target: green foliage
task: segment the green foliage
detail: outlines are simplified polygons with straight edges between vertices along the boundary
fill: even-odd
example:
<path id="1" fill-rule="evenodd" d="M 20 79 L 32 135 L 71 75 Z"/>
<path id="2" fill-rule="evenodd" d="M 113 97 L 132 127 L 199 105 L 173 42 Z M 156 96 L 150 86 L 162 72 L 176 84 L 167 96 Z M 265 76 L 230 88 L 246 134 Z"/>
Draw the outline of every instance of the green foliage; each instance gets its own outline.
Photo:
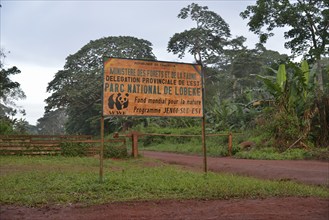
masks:
<path id="1" fill-rule="evenodd" d="M 19 82 L 15 82 L 10 79 L 11 76 L 14 75 L 21 73 L 21 71 L 15 66 L 11 68 L 7 69 L 4 69 L 1 62 L 0 75 L 0 120 L 2 121 L 6 121 L 11 120 L 13 125 L 15 121 L 15 119 L 11 119 L 19 112 L 25 115 L 25 110 L 15 105 L 15 100 L 22 99 L 26 97 L 23 91 L 21 90 Z M 2 52 L 0 58 L 2 55 L 3 57 Z"/>
<path id="2" fill-rule="evenodd" d="M 144 118 L 144 120 L 142 124 L 140 119 L 139 123 L 134 123 L 133 129 L 135 130 L 142 131 L 146 129 L 147 133 L 149 129 L 149 131 L 152 132 L 158 128 L 163 128 L 165 132 L 169 132 L 170 134 L 170 131 L 165 130 L 174 128 L 178 130 L 181 128 L 183 129 L 187 128 L 188 129 L 192 129 L 192 131 L 194 127 L 196 127 L 200 126 L 200 120 L 199 118 L 185 117 L 147 117 L 149 118 Z"/>
<path id="3" fill-rule="evenodd" d="M 282 64 L 277 71 L 273 70 L 276 74 L 276 79 L 275 81 L 269 77 L 265 77 L 259 76 L 264 82 L 269 92 L 273 95 L 275 103 L 273 107 L 276 111 L 269 120 L 267 128 L 274 137 L 276 147 L 282 150 L 286 148 L 299 138 L 303 140 L 307 139 L 310 133 L 311 128 L 311 124 L 310 124 L 316 110 L 314 102 L 315 95 L 314 76 L 310 76 L 310 71 L 307 62 L 303 61 L 300 67 L 293 63 L 290 63 L 286 65 Z"/>
<path id="4" fill-rule="evenodd" d="M 235 112 L 236 112 L 237 108 L 237 107 L 234 103 L 230 103 L 230 102 L 226 100 L 222 100 L 221 103 L 215 102 L 215 103 L 212 107 L 209 112 L 209 116 L 208 121 L 209 119 L 210 124 L 213 128 L 214 132 L 215 131 L 229 130 L 232 129 L 234 125 L 231 122 L 232 117 Z"/>
<path id="5" fill-rule="evenodd" d="M 328 149 L 312 149 L 308 150 L 302 149 L 290 149 L 286 151 L 282 152 L 278 151 L 278 149 L 271 147 L 262 147 L 260 148 L 255 148 L 249 151 L 240 151 L 235 154 L 234 157 L 242 159 L 271 160 L 303 160 L 307 159 L 318 160 L 329 161 L 329 156 Z"/>
<path id="6" fill-rule="evenodd" d="M 185 128 L 165 127 L 165 128 L 154 126 L 156 125 L 152 125 L 143 128 L 141 127 L 137 130 L 143 133 L 158 134 L 165 134 L 184 135 L 200 135 L 201 133 L 201 127 L 189 127 Z M 199 137 L 174 137 L 166 136 L 168 137 L 160 136 L 146 136 L 142 138 L 143 143 L 142 141 L 143 146 L 158 145 L 158 144 L 167 143 L 181 144 L 194 143 L 199 143 Z"/>
<path id="7" fill-rule="evenodd" d="M 4 67 L 3 61 L 6 56 L 2 48 L 0 48 L 0 134 L 7 134 L 22 133 L 26 133 L 28 123 L 23 119 L 18 120 L 14 118 L 18 112 L 25 115 L 25 110 L 15 104 L 15 101 L 19 99 L 23 99 L 26 97 L 24 92 L 20 89 L 20 84 L 11 80 L 11 76 L 16 75 L 22 73 L 16 66 L 6 69 Z"/>
<path id="8" fill-rule="evenodd" d="M 103 57 L 113 57 L 156 60 L 151 48 L 152 44 L 148 41 L 126 36 L 118 37 L 107 37 L 91 41 L 74 54 L 67 57 L 64 69 L 57 72 L 54 78 L 48 85 L 47 89 L 52 95 L 46 99 L 47 104 L 46 108 L 46 114 L 52 110 L 61 109 L 65 109 L 67 117 L 67 122 L 65 126 L 67 133 L 74 134 L 78 133 L 83 134 L 99 134 L 99 117 L 101 110 L 101 101 L 100 97 L 102 88 L 102 77 Z M 110 130 L 108 124 L 105 124 L 106 131 Z M 117 118 L 110 118 L 111 122 Z"/>
<path id="9" fill-rule="evenodd" d="M 298 118 L 294 115 L 290 115 L 282 112 L 278 113 L 273 115 L 273 116 L 266 127 L 267 129 L 274 137 L 275 143 L 274 141 L 274 146 L 283 151 L 297 140 L 300 134 L 300 129 L 299 122 Z"/>
<path id="10" fill-rule="evenodd" d="M 249 78 L 250 81 L 253 79 L 252 75 L 257 74 L 263 75 L 264 74 L 270 74 L 270 72 L 266 72 L 266 67 L 270 67 L 276 69 L 282 62 L 286 62 L 289 58 L 286 54 L 281 54 L 276 51 L 271 50 L 267 50 L 262 44 L 256 44 L 254 49 L 247 50 L 247 49 L 239 51 L 235 56 L 232 56 L 232 63 L 230 72 L 238 79 L 242 80 L 246 80 Z M 253 80 L 253 82 L 249 82 L 247 83 L 252 83 L 252 85 L 257 85 L 257 81 Z"/>
<path id="11" fill-rule="evenodd" d="M 209 124 L 209 128 L 211 132 L 234 131 L 240 131 L 252 127 L 252 122 L 257 115 L 259 114 L 259 110 L 250 105 L 250 103 L 246 104 L 240 103 L 232 103 L 232 101 L 228 99 L 229 100 L 221 100 L 223 101 L 213 103 L 212 107 L 208 109 L 208 117 L 207 119 Z"/>
<path id="12" fill-rule="evenodd" d="M 317 127 L 321 128 L 317 132 L 316 137 L 316 141 L 319 146 L 327 146 L 329 143 L 328 133 L 329 129 L 327 117 L 329 111 L 324 106 L 322 94 L 326 94 L 324 91 L 326 90 L 324 81 L 327 77 L 328 71 L 323 71 L 321 64 L 321 59 L 328 58 L 328 42 L 329 34 L 328 30 L 329 4 L 327 0 L 319 0 L 315 1 L 311 0 L 298 1 L 274 0 L 258 0 L 255 5 L 248 6 L 246 10 L 240 14 L 245 19 L 249 18 L 248 26 L 250 30 L 259 35 L 260 41 L 264 43 L 269 37 L 274 35 L 273 29 L 285 27 L 288 30 L 283 34 L 287 40 L 284 44 L 286 48 L 291 49 L 293 55 L 303 55 L 311 64 L 316 63 L 317 69 L 316 78 L 317 86 L 319 87 L 313 100 L 316 99 L 316 105 L 319 111 L 319 124 L 311 126 L 313 131 Z M 295 90 L 302 87 L 299 85 L 290 87 L 291 89 L 287 94 L 293 95 L 290 98 L 298 98 L 289 100 L 292 103 L 300 102 L 301 99 L 307 98 L 307 94 L 297 94 L 301 91 Z M 307 117 L 311 115 L 313 111 L 303 111 L 303 104 L 295 107 L 300 108 L 300 112 L 306 112 L 306 125 L 302 132 L 304 137 L 310 131 L 309 125 L 311 119 Z M 298 76 L 298 78 L 303 77 L 306 85 L 312 81 L 308 74 Z M 302 72 L 306 73 L 307 66 L 302 64 Z M 307 101 L 306 104 L 314 104 L 314 102 Z M 298 83 L 300 84 L 300 78 Z"/>
<path id="13" fill-rule="evenodd" d="M 139 139 L 139 147 L 142 149 L 155 151 L 174 152 L 178 153 L 195 154 L 202 155 L 202 149 L 201 126 L 190 127 L 186 128 L 172 128 L 168 127 L 164 128 L 154 126 L 150 126 L 145 128 L 139 128 L 140 133 L 147 134 Z M 214 137 L 210 136 L 206 137 L 207 154 L 213 156 L 228 156 L 228 135 Z M 233 148 L 232 152 L 235 153 L 240 150 L 235 139 L 234 141 Z M 149 134 L 171 134 L 177 136 L 168 136 L 146 135 Z M 197 135 L 195 136 L 178 136 L 180 135 Z M 207 134 L 209 133 L 207 130 Z"/>
<path id="14" fill-rule="evenodd" d="M 3 135 L 13 134 L 14 132 L 13 126 L 11 121 L 9 120 L 4 119 L 6 118 L 1 118 L 0 121 L 0 134 Z"/>
<path id="15" fill-rule="evenodd" d="M 65 113 L 65 109 L 56 109 L 56 110 L 45 113 L 42 118 L 39 118 L 37 122 L 37 126 L 39 133 L 39 134 L 50 135 L 61 135 L 65 134 L 65 125 L 67 118 L 66 114 Z"/>
<path id="16" fill-rule="evenodd" d="M 7 103 L 5 102 L 10 102 L 10 99 L 26 98 L 24 93 L 20 88 L 20 84 L 17 82 L 13 82 L 10 78 L 10 76 L 15 75 L 21 73 L 21 71 L 15 66 L 14 66 L 11 68 L 7 69 L 3 69 L 1 65 L 0 76 L 0 97 L 2 102 Z"/>
<path id="17" fill-rule="evenodd" d="M 285 27 L 289 29 L 283 34 L 287 40 L 285 43 L 285 47 L 291 49 L 292 53 L 296 55 L 306 54 L 312 58 L 320 59 L 321 54 L 328 56 L 327 40 L 329 37 L 328 27 L 329 5 L 327 0 L 319 0 L 315 1 L 311 0 L 298 1 L 276 0 L 258 0 L 255 5 L 248 6 L 246 10 L 240 14 L 243 19 L 249 19 L 248 25 L 250 30 L 251 31 L 258 35 L 261 43 L 265 43 L 269 37 L 274 36 L 273 29 Z"/>
<path id="18" fill-rule="evenodd" d="M 25 119 L 18 119 L 20 120 L 15 120 L 14 127 L 15 133 L 20 134 L 28 134 L 28 129 L 30 125 L 29 124 Z"/>
<path id="19" fill-rule="evenodd" d="M 314 186 L 309 186 L 292 182 L 278 181 L 268 181 L 247 177 L 242 177 L 229 174 L 218 174 L 210 172 L 206 175 L 198 172 L 185 171 L 173 166 L 168 166 L 157 162 L 144 159 L 119 161 L 105 160 L 104 165 L 106 170 L 103 183 L 98 182 L 98 159 L 92 158 L 38 157 L 1 157 L 0 162 L 1 175 L 0 182 L 0 203 L 30 206 L 60 204 L 81 204 L 85 205 L 98 204 L 119 201 L 153 200 L 166 199 L 213 199 L 281 197 L 294 196 L 328 198 L 329 192 L 327 188 Z M 153 163 L 156 167 L 145 167 L 145 164 Z"/>
<path id="20" fill-rule="evenodd" d="M 283 64 L 282 63 L 279 67 L 278 72 L 277 70 L 276 82 L 279 86 L 279 87 L 283 93 L 284 87 L 284 83 L 285 83 L 287 79 L 285 65 Z"/>
<path id="21" fill-rule="evenodd" d="M 29 134 L 33 133 L 35 127 L 31 125 L 24 119 L 18 119 L 20 120 L 14 119 L 10 119 L 10 118 L 6 116 L 4 117 L 0 117 L 0 135 L 20 135 Z"/>
<path id="22" fill-rule="evenodd" d="M 249 50 L 244 50 L 230 57 L 231 61 L 225 66 L 221 66 L 220 69 L 216 68 L 205 68 L 206 84 L 206 98 L 205 109 L 207 116 L 207 122 L 212 132 L 221 132 L 227 130 L 239 131 L 249 129 L 255 126 L 254 120 L 269 103 L 263 100 L 269 100 L 271 94 L 265 88 L 262 82 L 253 76 L 256 74 L 263 78 L 267 78 L 272 83 L 272 78 L 275 73 L 267 69 L 266 66 L 277 69 L 280 63 L 287 60 L 287 55 L 282 55 L 277 52 L 268 50 L 263 46 L 258 44 L 255 49 Z"/>
<path id="23" fill-rule="evenodd" d="M 231 40 L 231 36 L 229 26 L 220 15 L 208 10 L 208 7 L 204 6 L 200 6 L 197 4 L 193 3 L 182 9 L 178 15 L 178 18 L 184 19 L 189 18 L 196 23 L 196 27 L 183 32 L 174 34 L 169 40 L 167 50 L 175 54 L 180 58 L 184 57 L 186 51 L 194 56 L 196 63 L 213 64 L 220 63 L 226 51 L 228 52 L 237 48 L 243 48 L 243 43 L 246 39 L 242 36 Z"/>
<path id="24" fill-rule="evenodd" d="M 125 146 L 120 143 L 120 145 L 115 145 L 112 143 L 110 144 L 105 144 L 104 147 L 104 158 L 127 158 L 128 156 L 128 154 L 126 146 Z"/>
<path id="25" fill-rule="evenodd" d="M 88 156 L 88 150 L 89 150 L 95 146 L 93 144 L 85 143 L 80 143 L 64 142 L 60 144 L 61 152 L 62 156 L 75 157 L 79 157 Z M 114 143 L 105 143 L 104 146 L 104 158 L 127 158 L 128 156 L 127 148 L 120 142 L 120 146 Z"/>
<path id="26" fill-rule="evenodd" d="M 305 152 L 304 154 L 304 158 L 307 159 L 318 160 L 329 161 L 329 147 L 325 148 L 314 148 Z"/>
<path id="27" fill-rule="evenodd" d="M 89 147 L 89 145 L 84 143 L 76 143 L 68 142 L 64 142 L 60 144 L 61 152 L 63 156 L 75 157 L 78 156 L 86 156 L 87 154 L 87 150 Z"/>

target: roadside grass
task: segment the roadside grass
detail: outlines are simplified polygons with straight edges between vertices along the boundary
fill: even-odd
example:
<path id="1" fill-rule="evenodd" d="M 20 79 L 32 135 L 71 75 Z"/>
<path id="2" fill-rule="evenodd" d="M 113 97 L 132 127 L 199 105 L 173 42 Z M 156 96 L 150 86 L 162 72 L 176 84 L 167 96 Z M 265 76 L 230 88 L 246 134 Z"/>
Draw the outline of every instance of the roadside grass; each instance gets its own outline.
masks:
<path id="1" fill-rule="evenodd" d="M 248 151 L 241 151 L 237 152 L 234 156 L 235 158 L 246 159 L 253 159 L 274 160 L 302 160 L 309 159 L 318 160 L 329 161 L 329 153 L 328 149 L 322 148 L 315 148 L 306 150 L 304 149 L 290 149 L 283 152 L 279 152 L 277 149 L 269 147 L 265 147 L 263 148 L 255 148 Z"/>
<path id="2" fill-rule="evenodd" d="M 261 147 L 253 148 L 249 150 L 244 150 L 239 147 L 235 142 L 232 148 L 232 153 L 233 157 L 241 159 L 249 159 L 272 160 L 318 160 L 329 161 L 329 148 L 313 148 L 305 150 L 306 149 L 291 149 L 281 152 L 273 147 Z M 155 143 L 148 146 L 144 146 L 142 141 L 140 144 L 140 149 L 143 150 L 178 153 L 198 155 L 202 155 L 202 147 L 201 143 L 196 142 L 184 143 L 175 143 L 168 141 L 161 143 Z M 222 136 L 221 139 L 217 138 L 217 143 L 216 140 L 207 141 L 207 154 L 210 156 L 224 157 L 229 155 L 227 143 L 223 143 L 223 141 L 219 141 L 224 138 Z"/>
<path id="3" fill-rule="evenodd" d="M 236 158 L 247 159 L 283 160 L 305 160 L 303 159 L 329 161 L 329 148 L 319 148 L 310 146 L 310 148 L 306 149 L 292 148 L 282 152 L 274 147 L 272 147 L 271 141 L 264 142 L 264 140 L 268 139 L 268 134 L 264 133 L 264 131 L 259 131 L 262 133 L 253 133 L 249 134 L 243 133 L 233 133 L 232 156 Z M 172 136 L 160 136 L 144 135 L 139 140 L 139 148 L 143 150 L 180 153 L 187 154 L 202 155 L 202 141 L 201 136 L 194 137 Z M 227 137 L 228 131 L 222 132 L 223 136 L 208 136 L 206 139 L 207 154 L 210 156 L 221 157 L 229 156 L 228 147 L 228 135 Z M 145 128 L 139 128 L 134 129 L 142 133 L 151 133 L 169 135 L 169 134 L 182 135 L 201 135 L 201 127 L 173 128 L 168 127 L 166 128 L 150 126 Z M 239 146 L 238 144 L 247 140 L 255 143 L 257 145 L 248 150 Z"/>
<path id="4" fill-rule="evenodd" d="M 165 127 L 159 127 L 152 125 L 154 126 L 142 127 L 138 126 L 133 129 L 141 133 L 157 134 L 170 135 L 170 134 L 177 135 L 199 135 L 194 137 L 188 136 L 155 136 L 149 135 L 141 136 L 139 139 L 138 145 L 141 150 L 146 150 L 167 152 L 171 152 L 189 154 L 193 154 L 202 155 L 202 148 L 201 127 L 198 126 L 194 127 L 177 128 Z M 208 136 L 206 139 L 207 151 L 208 155 L 213 156 L 228 156 L 228 132 L 222 132 L 223 136 Z M 236 138 L 232 140 L 234 142 L 233 146 L 237 144 L 238 139 Z M 238 148 L 234 147 L 232 151 L 234 151 Z"/>
<path id="5" fill-rule="evenodd" d="M 255 159 L 274 160 L 296 160 L 300 159 L 301 160 L 305 158 L 305 150 L 299 149 L 292 149 L 281 153 L 276 150 L 275 148 L 271 148 L 267 147 L 268 148 L 252 149 L 249 151 L 242 151 L 238 152 L 235 156 L 236 158 L 251 159 Z"/>
<path id="6" fill-rule="evenodd" d="M 142 138 L 139 144 L 139 148 L 142 150 L 156 151 L 165 152 L 171 152 L 187 154 L 201 155 L 203 154 L 202 150 L 202 146 L 201 137 L 197 138 L 193 137 L 194 138 L 186 137 L 166 137 L 161 142 L 156 140 L 156 139 L 149 144 L 146 145 Z M 208 137 L 206 142 L 207 150 L 207 154 L 210 156 L 229 156 L 228 147 L 228 142 L 227 137 Z M 234 153 L 238 151 L 237 145 L 233 145 L 232 153 Z"/>
<path id="7" fill-rule="evenodd" d="M 177 166 L 167 165 L 158 161 L 144 158 L 119 160 L 104 160 L 104 181 L 100 184 L 98 175 L 99 167 L 99 158 L 75 157 L 47 157 L 37 156 L 33 157 L 21 156 L 0 156 L 0 204 L 11 204 L 29 206 L 60 204 L 64 205 L 76 203 L 87 205 L 99 204 L 120 201 L 175 199 L 216 199 L 249 198 L 286 197 L 291 196 L 329 198 L 329 189 L 325 187 L 311 186 L 288 181 L 272 181 L 227 174 L 218 174 L 210 172 L 208 174 L 183 170 Z"/>

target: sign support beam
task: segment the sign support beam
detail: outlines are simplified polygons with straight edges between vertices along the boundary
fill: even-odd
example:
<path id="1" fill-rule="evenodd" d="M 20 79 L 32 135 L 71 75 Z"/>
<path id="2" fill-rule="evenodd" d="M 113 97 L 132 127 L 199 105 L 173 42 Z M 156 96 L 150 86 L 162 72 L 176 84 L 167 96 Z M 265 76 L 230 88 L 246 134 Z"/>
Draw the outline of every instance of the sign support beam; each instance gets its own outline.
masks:
<path id="1" fill-rule="evenodd" d="M 203 157 L 203 161 L 204 171 L 206 174 L 208 169 L 207 166 L 207 155 L 206 140 L 205 124 L 205 117 L 202 117 L 202 143 Z"/>
<path id="2" fill-rule="evenodd" d="M 203 65 L 201 65 L 202 85 L 202 143 L 203 157 L 203 161 L 204 171 L 206 174 L 208 169 L 207 166 L 207 156 L 206 139 L 206 134 L 205 127 L 206 123 L 205 118 L 204 106 L 205 100 L 205 83 L 204 70 Z"/>
<path id="3" fill-rule="evenodd" d="M 103 71 L 103 94 L 102 99 L 103 105 L 101 123 L 101 136 L 102 142 L 100 154 L 100 181 L 103 182 L 103 164 L 104 142 L 104 117 L 109 116 L 138 116 L 151 117 L 155 116 L 166 117 L 198 117 L 202 119 L 202 148 L 204 157 L 203 162 L 205 172 L 207 172 L 207 158 L 205 122 L 204 103 L 205 86 L 204 77 L 204 71 L 201 63 L 199 64 L 144 60 L 117 58 L 110 57 L 104 58 Z M 133 142 L 137 147 L 137 135 L 132 135 Z M 136 146 L 133 150 L 134 157 L 138 155 Z"/>
<path id="4" fill-rule="evenodd" d="M 101 116 L 101 139 L 100 156 L 100 165 L 99 176 L 99 180 L 102 184 L 103 180 L 103 163 L 104 147 L 104 116 Z"/>

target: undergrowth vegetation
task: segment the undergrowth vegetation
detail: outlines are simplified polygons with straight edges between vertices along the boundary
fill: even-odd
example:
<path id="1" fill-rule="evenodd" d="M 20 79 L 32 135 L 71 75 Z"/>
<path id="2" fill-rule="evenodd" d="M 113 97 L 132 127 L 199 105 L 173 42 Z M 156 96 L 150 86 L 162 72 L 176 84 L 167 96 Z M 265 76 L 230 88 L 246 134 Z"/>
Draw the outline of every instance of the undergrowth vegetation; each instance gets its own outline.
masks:
<path id="1" fill-rule="evenodd" d="M 309 186 L 288 181 L 267 181 L 227 174 L 216 174 L 211 172 L 207 174 L 187 171 L 175 166 L 166 165 L 158 161 L 148 159 L 126 160 L 104 160 L 105 175 L 103 183 L 99 183 L 98 172 L 99 159 L 83 157 L 46 157 L 8 156 L 0 158 L 0 204 L 10 204 L 30 206 L 77 203 L 87 205 L 118 201 L 173 199 L 218 199 L 241 198 L 262 198 L 296 196 L 304 197 L 313 196 L 323 198 L 329 198 L 329 188 L 314 186 Z"/>
<path id="2" fill-rule="evenodd" d="M 235 156 L 236 158 L 251 159 L 275 160 L 298 160 L 313 159 L 320 160 L 329 161 L 329 149 L 311 149 L 307 150 L 303 149 L 290 149 L 286 151 L 282 152 L 278 151 L 277 149 L 272 147 L 267 147 L 269 148 L 260 148 L 258 149 L 256 148 L 249 151 L 241 151 L 236 153 Z"/>
<path id="3" fill-rule="evenodd" d="M 154 126 L 150 126 L 146 127 L 136 127 L 135 129 L 142 133 L 147 134 L 141 137 L 139 141 L 139 146 L 144 150 L 174 152 L 190 154 L 202 154 L 202 146 L 201 127 L 174 128 L 169 127 L 165 128 Z M 212 156 L 229 156 L 228 147 L 228 132 L 222 132 L 223 136 L 218 136 L 214 137 L 210 136 L 206 138 L 207 153 Z M 237 142 L 239 139 L 234 139 L 233 151 L 234 153 L 238 151 Z M 162 136 L 146 135 L 149 134 L 156 134 L 173 135 L 177 136 Z M 186 136 L 178 136 L 180 135 L 188 135 Z"/>
<path id="4" fill-rule="evenodd" d="M 269 125 L 265 125 L 253 130 L 247 134 L 243 133 L 233 133 L 232 152 L 232 156 L 237 158 L 252 159 L 283 160 L 300 160 L 307 159 L 324 160 L 329 161 L 329 148 L 317 148 L 311 145 L 309 148 L 296 148 L 284 149 L 281 147 L 274 145 L 274 141 L 270 129 L 274 126 L 271 124 Z M 146 135 L 139 138 L 139 147 L 143 150 L 158 151 L 202 155 L 202 150 L 201 127 L 176 128 L 171 128 L 169 127 L 163 128 L 155 126 L 140 127 L 133 128 Z M 208 156 L 218 156 L 222 157 L 229 156 L 228 141 L 228 135 L 230 132 L 221 132 L 222 136 L 207 136 L 206 140 L 207 152 Z M 148 135 L 146 134 L 185 135 L 199 135 L 197 136 L 156 136 Z M 252 146 L 246 148 L 240 144 L 246 141 L 252 143 Z"/>
<path id="5" fill-rule="evenodd" d="M 60 144 L 61 152 L 63 156 L 73 157 L 80 156 L 78 157 L 87 156 L 88 152 L 94 150 L 91 148 L 95 148 L 95 144 L 83 143 L 65 142 Z M 104 158 L 126 158 L 128 157 L 128 153 L 126 145 L 122 145 L 121 141 L 119 144 L 115 143 L 105 143 L 104 146 Z M 99 145 L 97 149 L 96 147 L 96 151 L 99 150 Z M 98 152 L 95 153 L 98 154 Z"/>

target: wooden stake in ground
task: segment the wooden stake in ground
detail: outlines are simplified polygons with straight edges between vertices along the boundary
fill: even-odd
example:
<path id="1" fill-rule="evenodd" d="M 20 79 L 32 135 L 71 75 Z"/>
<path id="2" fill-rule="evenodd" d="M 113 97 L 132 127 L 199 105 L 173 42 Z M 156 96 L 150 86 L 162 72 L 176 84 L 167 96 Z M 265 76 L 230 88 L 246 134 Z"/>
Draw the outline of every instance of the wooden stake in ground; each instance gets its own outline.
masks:
<path id="1" fill-rule="evenodd" d="M 103 162 L 104 146 L 104 116 L 101 116 L 101 140 L 100 157 L 100 163 L 99 178 L 100 182 L 103 182 Z"/>

